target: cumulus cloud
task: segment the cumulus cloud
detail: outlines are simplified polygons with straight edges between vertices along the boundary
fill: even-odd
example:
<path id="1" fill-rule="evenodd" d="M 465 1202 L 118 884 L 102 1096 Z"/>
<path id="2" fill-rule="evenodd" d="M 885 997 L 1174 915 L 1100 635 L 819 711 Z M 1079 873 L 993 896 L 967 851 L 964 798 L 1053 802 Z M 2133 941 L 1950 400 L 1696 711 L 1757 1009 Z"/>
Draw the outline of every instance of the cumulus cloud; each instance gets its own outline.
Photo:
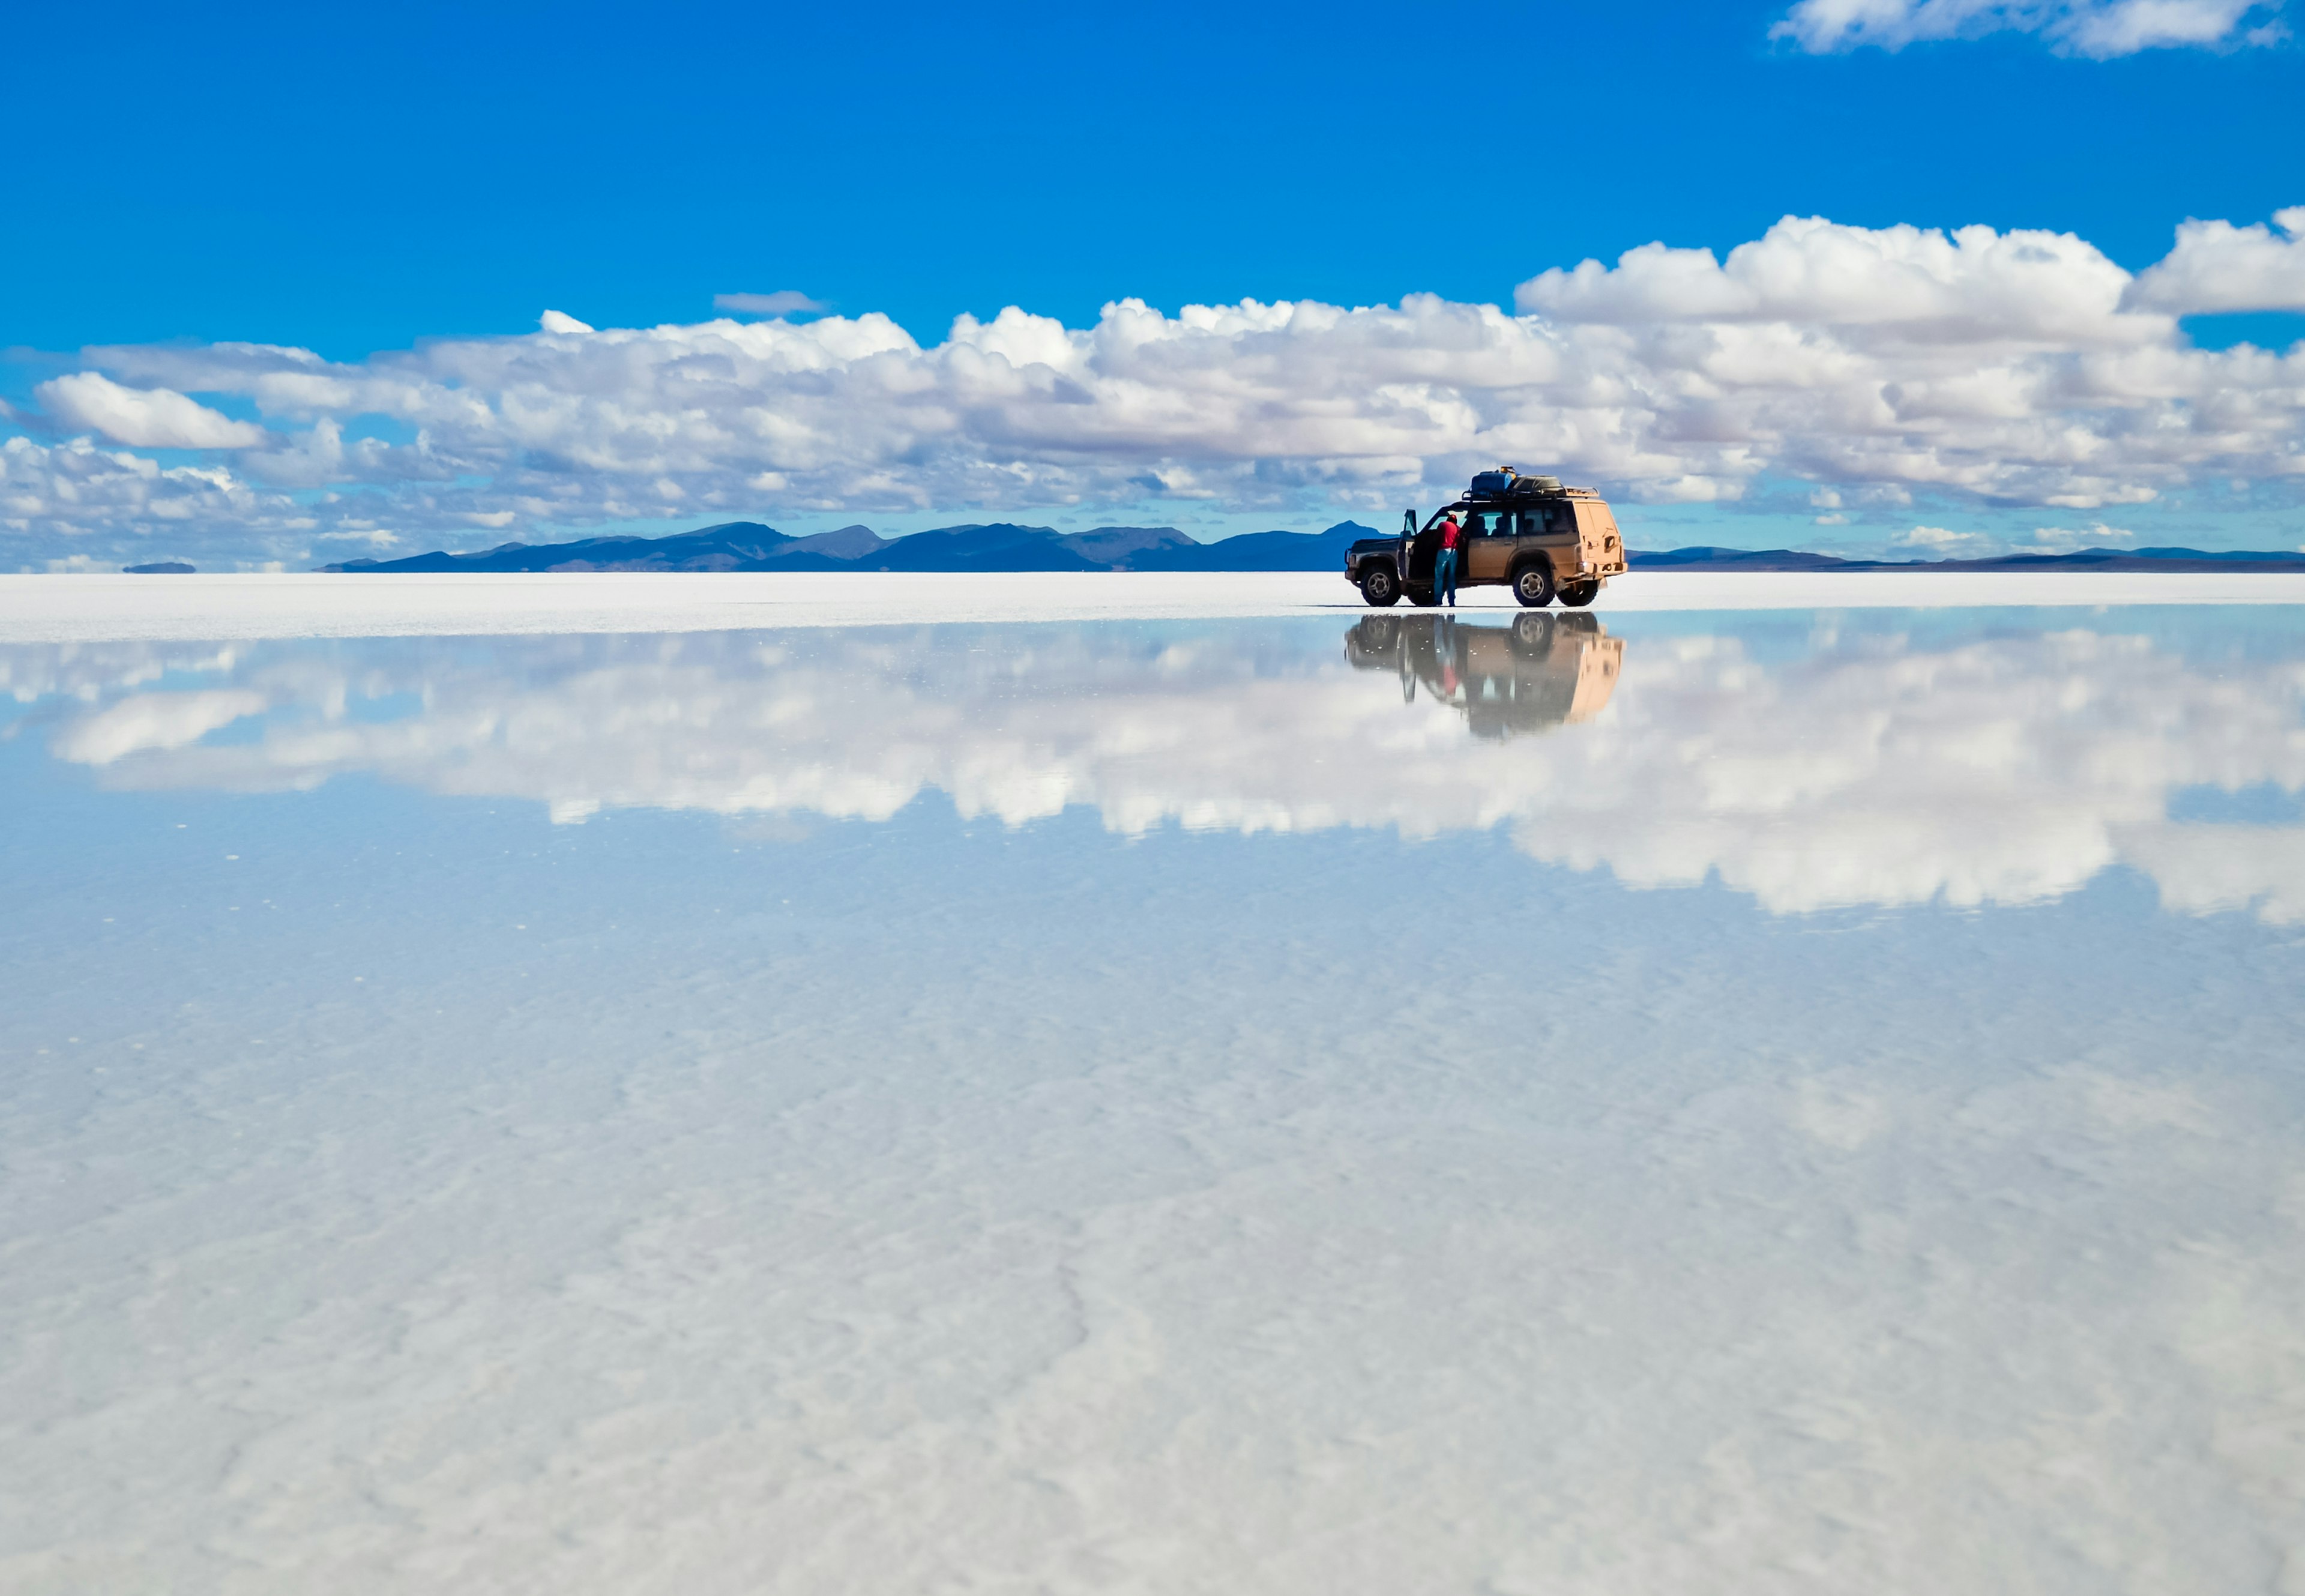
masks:
<path id="1" fill-rule="evenodd" d="M 72 539 L 107 534 L 115 549 L 139 536 L 164 535 L 178 548 L 201 534 L 296 541 L 319 529 L 327 506 L 309 507 L 287 496 L 259 489 L 225 466 L 164 466 L 126 450 L 104 450 L 85 437 L 50 446 L 21 437 L 0 439 L 0 529 L 25 540 L 41 536 Z M 109 568 L 120 563 L 81 554 L 98 566 Z"/>
<path id="2" fill-rule="evenodd" d="M 2305 310 L 2305 205 L 2276 211 L 2273 219 L 2282 236 L 2262 224 L 2239 228 L 2224 220 L 2189 220 L 2178 227 L 2176 245 L 2168 256 L 2141 274 L 2127 290 L 2126 303 L 2181 315 L 2248 310 Z"/>
<path id="3" fill-rule="evenodd" d="M 1516 303 L 1559 328 L 1589 355 L 1612 349 L 1617 370 L 1638 376 L 1654 408 L 1647 436 L 1676 438 L 1692 464 L 1703 463 L 1688 444 L 1709 433 L 1757 462 L 1822 482 L 1962 489 L 1987 498 L 2083 508 L 2148 500 L 2251 432 L 2250 476 L 2296 475 L 2304 362 L 2271 361 L 2255 350 L 2214 354 L 2191 349 L 2163 309 L 2133 303 L 2130 274 L 2077 236 L 2033 231 L 1865 229 L 1790 216 L 1720 261 L 1710 250 L 1643 245 L 1609 266 L 1592 260 L 1523 283 Z M 2258 237 L 2233 230 L 2194 238 L 2185 269 L 2195 276 L 2230 270 L 2233 255 L 2256 249 Z"/>
<path id="4" fill-rule="evenodd" d="M 33 391 L 48 413 L 69 428 L 91 429 L 115 443 L 147 448 L 226 449 L 255 446 L 267 441 L 262 427 L 231 419 L 166 387 L 143 389 L 123 386 L 93 371 L 81 371 L 38 385 Z"/>
<path id="5" fill-rule="evenodd" d="M 1901 550 L 1918 550 L 1934 557 L 1962 557 L 1980 551 L 1988 541 L 1979 534 L 1927 525 L 1916 525 L 1892 539 L 1892 547 Z"/>
<path id="6" fill-rule="evenodd" d="M 730 312 L 771 316 L 822 312 L 830 309 L 829 305 L 795 290 L 782 290 L 768 293 L 716 293 L 713 302 L 716 309 Z"/>
<path id="7" fill-rule="evenodd" d="M 2165 47 L 2236 47 L 2273 44 L 2289 36 L 2276 18 L 2279 0 L 1799 0 L 1769 32 L 1811 53 L 1844 52 L 1868 46 L 1895 51 L 1915 42 L 1965 38 L 2007 31 L 2040 35 L 2060 52 L 2102 59 Z"/>
<path id="8" fill-rule="evenodd" d="M 2062 553 L 2085 548 L 2108 547 L 2133 543 L 2136 539 L 2136 532 L 2099 521 L 2079 529 L 2051 526 L 2035 528 L 2024 549 L 2029 552 Z"/>
<path id="9" fill-rule="evenodd" d="M 1082 328 L 1011 307 L 987 322 L 963 316 L 932 345 L 880 314 L 598 329 L 553 310 L 530 335 L 436 340 L 346 363 L 293 348 L 239 344 L 89 350 L 86 369 L 41 386 L 48 418 L 160 446 L 237 447 L 229 468 L 186 477 L 135 455 L 14 438 L 0 480 L 0 527 L 52 538 L 142 530 L 159 519 L 239 537 L 384 530 L 441 542 L 496 530 L 837 512 L 980 514 L 1142 501 L 1147 494 L 1282 513 L 1375 513 L 1439 490 L 1497 461 L 1559 471 L 1635 502 L 1736 502 L 1771 478 L 1867 506 L 1911 504 L 1916 495 L 2082 511 L 2142 503 L 2200 480 L 2282 482 L 2305 476 L 2305 352 L 2196 349 L 2177 324 L 2192 309 L 2294 303 L 2298 211 L 2281 212 L 2280 230 L 2189 221 L 2167 259 L 2135 278 L 2082 238 L 2037 230 L 1863 228 L 1791 216 L 1725 255 L 1654 243 L 1523 282 L 1511 310 L 1412 294 L 1394 307 L 1255 301 L 1164 311 L 1122 299 Z M 237 396 L 270 423 L 268 431 L 206 409 L 190 395 Z"/>

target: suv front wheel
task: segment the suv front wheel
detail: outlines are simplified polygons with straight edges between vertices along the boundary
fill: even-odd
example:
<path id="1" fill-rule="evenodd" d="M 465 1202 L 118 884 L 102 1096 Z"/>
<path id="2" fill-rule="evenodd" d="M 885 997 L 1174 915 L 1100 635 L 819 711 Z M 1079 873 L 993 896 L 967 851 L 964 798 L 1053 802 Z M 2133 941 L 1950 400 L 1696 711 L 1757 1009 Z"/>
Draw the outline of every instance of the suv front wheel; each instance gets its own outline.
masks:
<path id="1" fill-rule="evenodd" d="M 1372 607 L 1386 607 L 1397 604 L 1400 594 L 1397 575 L 1391 566 L 1380 561 L 1371 563 L 1363 568 L 1359 583 L 1365 602 Z"/>
<path id="2" fill-rule="evenodd" d="M 1527 607 L 1541 608 L 1552 602 L 1555 591 L 1552 575 L 1549 565 L 1540 560 L 1522 566 L 1513 576 L 1513 591 L 1519 603 Z"/>

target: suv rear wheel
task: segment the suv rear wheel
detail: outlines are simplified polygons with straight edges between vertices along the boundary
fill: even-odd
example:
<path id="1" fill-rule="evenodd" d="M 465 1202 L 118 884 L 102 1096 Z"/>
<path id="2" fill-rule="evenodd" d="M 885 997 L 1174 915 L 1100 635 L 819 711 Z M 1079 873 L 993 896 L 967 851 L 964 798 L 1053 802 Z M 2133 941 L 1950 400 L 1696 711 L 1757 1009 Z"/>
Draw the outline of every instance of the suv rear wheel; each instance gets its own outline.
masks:
<path id="1" fill-rule="evenodd" d="M 1370 606 L 1382 607 L 1395 606 L 1400 595 L 1396 573 L 1391 566 L 1382 562 L 1373 562 L 1364 567 L 1358 582 L 1365 602 Z"/>
<path id="2" fill-rule="evenodd" d="M 1601 589 L 1598 582 L 1585 582 L 1565 585 L 1560 589 L 1559 598 L 1562 605 L 1572 607 L 1585 607 L 1592 603 Z"/>
<path id="3" fill-rule="evenodd" d="M 1556 593 L 1550 565 L 1540 560 L 1525 565 L 1514 573 L 1512 584 L 1515 596 L 1521 605 L 1533 608 L 1541 608 L 1550 603 Z"/>
<path id="4" fill-rule="evenodd" d="M 1541 658 L 1550 652 L 1553 638 L 1554 617 L 1543 614 L 1527 614 L 1514 617 L 1511 632 L 1515 644 L 1527 655 Z"/>

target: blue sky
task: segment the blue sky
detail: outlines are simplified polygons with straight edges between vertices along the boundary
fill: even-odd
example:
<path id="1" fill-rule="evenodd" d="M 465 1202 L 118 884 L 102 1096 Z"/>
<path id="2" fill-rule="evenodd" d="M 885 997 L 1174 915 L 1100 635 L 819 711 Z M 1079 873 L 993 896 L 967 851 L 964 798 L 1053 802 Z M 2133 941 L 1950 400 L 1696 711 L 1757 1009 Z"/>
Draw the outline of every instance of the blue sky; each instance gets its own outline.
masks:
<path id="1" fill-rule="evenodd" d="M 243 9 L 227 20 L 155 7 L 31 10 L 13 19 L 0 87 L 23 130 L 0 268 L 0 339 L 17 433 L 50 448 L 98 412 L 44 402 L 39 385 L 86 368 L 139 389 L 162 386 L 151 364 L 106 367 L 87 346 L 276 344 L 342 363 L 433 340 L 529 335 L 549 308 L 600 330 L 708 321 L 717 295 L 795 291 L 849 318 L 878 311 L 929 349 L 965 313 L 988 323 L 1008 305 L 1079 330 L 1127 296 L 1162 312 L 1244 300 L 1395 307 L 1411 293 L 1513 310 L 1516 284 L 1656 241 L 1723 256 L 1793 215 L 1860 229 L 1986 227 L 2071 233 L 2131 274 L 2160 261 L 2188 216 L 2255 225 L 2305 200 L 2305 62 L 2276 9 L 2177 0 L 2225 27 L 2205 45 L 2119 49 L 2074 26 L 2121 5 L 2009 9 L 1944 0 L 1966 15 L 1965 37 L 1869 46 L 1774 5 L 1053 8 L 812 13 L 709 8 Z M 515 529 L 723 519 L 737 510 L 805 529 L 858 518 L 892 528 L 1000 514 L 1074 522 L 1156 516 L 1208 531 L 1370 515 L 1333 484 L 1383 472 L 1258 458 L 1241 468 L 1273 492 L 1229 488 L 1211 465 L 1125 471 L 997 495 L 957 479 L 921 498 L 812 481 L 806 490 L 691 486 L 671 510 L 606 491 L 550 500 L 489 463 L 240 469 L 251 492 L 310 501 L 325 479 L 428 548 L 453 522 L 407 508 L 408 481 L 499 488 Z M 1910 479 L 1888 520 L 2019 540 L 2048 522 L 2170 522 L 2200 542 L 2294 544 L 2292 428 L 2236 472 L 2223 457 L 2170 468 L 2140 500 Z M 1782 447 L 1712 497 L 1600 450 L 1586 471 L 1666 524 L 1722 524 L 1722 541 L 1777 540 L 1815 520 L 1814 497 L 1862 497 Z M 73 529 L 52 514 L 0 528 L 22 564 L 66 547 L 147 547 L 167 517 Z M 2265 308 L 2183 325 L 2193 345 L 2292 342 L 2305 318 Z M 315 420 L 210 377 L 200 403 L 293 444 Z M 344 438 L 398 448 L 428 424 L 416 410 L 336 416 Z M 276 514 L 236 553 L 290 552 Z M 1833 0 L 1847 13 L 1896 14 L 1905 0 Z M 227 457 L 144 447 L 165 469 Z M 924 457 L 916 442 L 875 463 L 898 474 Z M 501 521 L 482 491 L 452 514 Z M 97 428 L 99 444 L 174 435 Z M 771 459 L 730 483 L 791 474 Z"/>

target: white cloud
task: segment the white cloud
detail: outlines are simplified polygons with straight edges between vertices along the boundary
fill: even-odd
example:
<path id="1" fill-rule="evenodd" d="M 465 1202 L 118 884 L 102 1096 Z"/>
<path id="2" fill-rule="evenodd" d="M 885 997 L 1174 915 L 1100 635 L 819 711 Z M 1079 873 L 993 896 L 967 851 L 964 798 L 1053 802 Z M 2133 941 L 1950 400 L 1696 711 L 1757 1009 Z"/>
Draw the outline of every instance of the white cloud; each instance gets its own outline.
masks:
<path id="1" fill-rule="evenodd" d="M 2027 552 L 2061 553 L 2085 548 L 2105 547 L 2135 542 L 2135 531 L 2114 527 L 2100 521 L 2080 529 L 2058 527 L 2040 527 L 2034 530 L 2029 542 L 2023 546 Z"/>
<path id="2" fill-rule="evenodd" d="M 2288 36 L 2275 18 L 2281 0 L 1799 0 L 1769 32 L 1812 53 L 1843 52 L 1869 46 L 1894 51 L 1916 42 L 1964 38 L 2006 31 L 2040 35 L 2060 52 L 2105 59 L 2165 47 L 2233 47 L 2270 45 Z"/>
<path id="3" fill-rule="evenodd" d="M 1948 233 L 1903 225 L 1875 230 L 1788 216 L 1758 240 L 1738 246 L 1722 263 L 1709 250 L 1647 244 L 1623 254 L 1613 269 L 1589 259 L 1572 270 L 1552 269 L 1519 285 L 1517 306 L 1561 322 L 1640 327 L 1659 324 L 1786 325 L 1824 330 L 1875 350 L 1907 345 L 1974 345 L 2004 341 L 2128 345 L 2151 342 L 2159 328 L 2150 322 L 2116 318 L 2128 275 L 2094 247 L 2071 234 L 1970 226 Z"/>
<path id="4" fill-rule="evenodd" d="M 782 290 L 769 293 L 716 293 L 713 302 L 716 309 L 737 313 L 776 316 L 806 313 L 821 313 L 829 309 L 829 305 L 795 290 Z"/>
<path id="5" fill-rule="evenodd" d="M 1937 557 L 1959 557 L 1982 551 L 1988 540 L 1976 532 L 1964 532 L 1939 527 L 1917 525 L 1897 537 L 1892 543 L 1901 549 L 1922 551 Z"/>
<path id="6" fill-rule="evenodd" d="M 2253 350 L 2212 355 L 2190 349 L 2160 308 L 2131 304 L 2131 276 L 2088 242 L 2069 234 L 1970 227 L 1948 233 L 1904 226 L 1871 230 L 1790 217 L 1720 261 L 1708 250 L 1643 245 L 1609 267 L 1592 260 L 1523 283 L 1516 300 L 1595 355 L 1612 348 L 1629 386 L 1654 408 L 1646 435 L 1687 446 L 1706 437 L 1745 446 L 1748 460 L 1828 484 L 1963 489 L 1986 497 L 2081 508 L 2149 499 L 2207 464 L 2207 454 L 2254 433 L 2252 477 L 2298 474 L 2305 362 L 2269 361 Z M 2224 259 L 2224 239 L 2196 239 L 2188 270 L 2207 270 Z"/>
<path id="7" fill-rule="evenodd" d="M 1517 291 L 1516 311 L 1413 294 L 1396 306 L 1345 308 L 1310 301 L 1184 307 L 1173 315 L 1121 300 L 1084 328 L 1011 308 L 925 347 L 881 314 L 597 330 L 553 311 L 532 335 L 435 340 L 354 363 L 250 344 L 90 350 L 90 368 L 40 389 L 53 415 L 177 416 L 175 434 L 247 441 L 230 472 L 193 480 L 135 457 L 11 442 L 0 524 L 38 537 L 118 532 L 163 518 L 290 556 L 293 533 L 393 525 L 417 538 L 469 540 L 470 531 L 832 513 L 982 514 L 1170 497 L 1284 514 L 1384 514 L 1502 459 L 1651 503 L 1734 503 L 1764 477 L 1802 480 L 1817 495 L 1878 508 L 1933 496 L 2081 511 L 2141 503 L 2203 479 L 2282 483 L 2305 479 L 2305 353 L 2198 350 L 2177 327 L 2182 309 L 2286 301 L 2298 213 L 2283 211 L 2281 239 L 2265 228 L 2188 222 L 2168 259 L 2137 279 L 2080 237 L 2040 231 L 1868 229 L 1790 216 L 1725 256 L 1658 243 L 1533 276 Z M 272 435 L 202 408 L 186 394 L 241 395 L 275 427 Z"/>
<path id="8" fill-rule="evenodd" d="M 2050 37 L 2080 55 L 2101 59 L 2167 47 L 2264 47 L 2287 38 L 2287 30 L 2271 18 L 2280 3 L 2262 4 L 2250 0 L 2111 0 L 2111 4 L 2076 4 L 2066 13 L 2066 18 L 2044 29 Z"/>
<path id="9" fill-rule="evenodd" d="M 543 333 L 550 335 L 575 335 L 589 334 L 596 331 L 593 327 L 557 310 L 547 309 L 540 317 L 540 327 Z"/>
<path id="10" fill-rule="evenodd" d="M 2128 303 L 2179 315 L 2225 311 L 2305 310 L 2305 205 L 2276 211 L 2273 218 L 2284 237 L 2261 223 L 2238 228 L 2223 220 L 2190 220 L 2178 226 L 2176 244 L 2169 255 L 2140 275 L 2127 292 Z"/>
<path id="11" fill-rule="evenodd" d="M 38 385 L 33 393 L 47 412 L 70 428 L 92 429 L 115 443 L 147 448 L 220 449 L 251 447 L 267 441 L 262 427 L 231 419 L 181 394 L 166 388 L 140 389 L 123 386 L 93 371 L 81 371 Z"/>
<path id="12" fill-rule="evenodd" d="M 223 466 L 166 466 L 125 450 L 103 450 L 83 437 L 51 446 L 14 437 L 0 440 L 0 531 L 24 537 L 166 531 L 172 537 L 228 527 L 254 536 L 302 533 L 316 525 L 310 512 L 285 496 L 259 491 Z"/>

